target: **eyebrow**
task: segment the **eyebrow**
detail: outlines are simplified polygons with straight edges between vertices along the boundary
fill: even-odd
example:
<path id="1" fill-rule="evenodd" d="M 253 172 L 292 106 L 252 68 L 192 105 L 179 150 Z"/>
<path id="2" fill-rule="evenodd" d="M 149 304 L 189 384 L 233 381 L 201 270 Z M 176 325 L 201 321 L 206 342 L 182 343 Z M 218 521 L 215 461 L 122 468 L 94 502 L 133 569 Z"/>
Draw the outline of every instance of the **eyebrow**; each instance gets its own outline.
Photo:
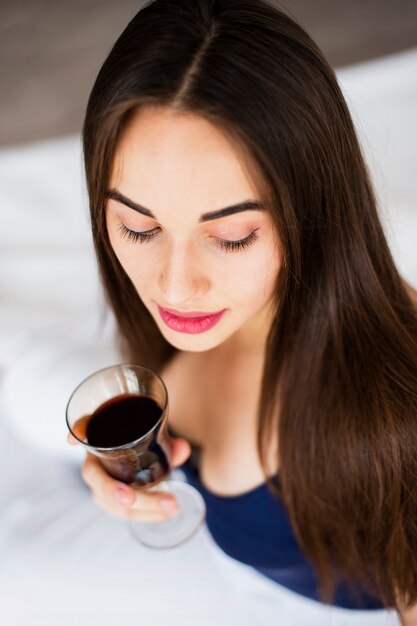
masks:
<path id="1" fill-rule="evenodd" d="M 217 219 L 241 212 L 252 210 L 264 210 L 264 206 L 261 202 L 252 200 L 245 200 L 245 201 L 214 211 L 202 214 L 199 219 L 199 222 L 204 222 Z M 150 210 L 144 207 L 121 194 L 120 192 L 115 189 L 111 189 L 106 192 L 106 197 L 121 203 L 130 208 L 150 218 L 157 219 Z"/>

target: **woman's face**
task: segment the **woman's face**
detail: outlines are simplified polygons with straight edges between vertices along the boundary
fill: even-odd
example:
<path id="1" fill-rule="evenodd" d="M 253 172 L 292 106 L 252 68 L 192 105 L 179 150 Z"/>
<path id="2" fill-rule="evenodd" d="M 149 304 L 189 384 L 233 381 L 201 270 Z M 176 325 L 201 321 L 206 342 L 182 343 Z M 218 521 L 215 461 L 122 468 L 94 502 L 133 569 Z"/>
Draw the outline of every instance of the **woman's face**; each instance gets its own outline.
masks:
<path id="1" fill-rule="evenodd" d="M 271 322 L 272 298 L 276 279 L 281 263 L 280 251 L 269 213 L 254 204 L 260 202 L 259 195 L 242 168 L 243 160 L 222 133 L 202 117 L 175 113 L 163 108 L 145 108 L 138 111 L 124 131 L 115 156 L 106 208 L 106 221 L 111 244 L 118 259 L 166 340 L 180 350 L 201 351 L 212 349 L 227 341 L 248 346 L 264 341 Z M 249 210 L 240 207 L 224 210 L 244 202 Z"/>

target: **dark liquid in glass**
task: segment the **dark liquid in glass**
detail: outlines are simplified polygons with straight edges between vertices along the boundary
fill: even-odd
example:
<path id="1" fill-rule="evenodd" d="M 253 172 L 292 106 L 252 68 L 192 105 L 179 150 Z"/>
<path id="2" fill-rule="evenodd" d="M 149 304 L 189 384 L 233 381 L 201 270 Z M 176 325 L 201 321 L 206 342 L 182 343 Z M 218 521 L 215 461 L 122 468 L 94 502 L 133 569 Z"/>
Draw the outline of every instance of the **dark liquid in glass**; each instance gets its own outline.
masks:
<path id="1" fill-rule="evenodd" d="M 145 487 L 157 482 L 166 477 L 169 471 L 169 461 L 162 445 L 163 437 L 158 426 L 154 432 L 149 433 L 161 418 L 162 410 L 158 403 L 150 397 L 138 394 L 125 394 L 111 399 L 99 406 L 89 418 L 86 430 L 86 437 L 89 444 L 97 448 L 112 448 L 129 444 L 139 439 L 144 438 L 135 445 L 129 445 L 126 449 L 103 451 L 101 458 L 103 463 L 113 476 L 135 487 Z"/>

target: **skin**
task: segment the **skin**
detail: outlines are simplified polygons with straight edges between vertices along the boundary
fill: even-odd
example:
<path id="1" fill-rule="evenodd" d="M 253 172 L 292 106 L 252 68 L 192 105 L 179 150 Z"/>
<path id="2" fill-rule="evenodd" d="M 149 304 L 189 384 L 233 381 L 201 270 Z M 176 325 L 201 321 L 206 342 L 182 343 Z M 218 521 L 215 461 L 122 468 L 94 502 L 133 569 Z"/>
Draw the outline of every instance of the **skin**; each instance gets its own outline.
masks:
<path id="1" fill-rule="evenodd" d="M 242 155 L 217 128 L 199 116 L 174 113 L 167 108 L 144 108 L 135 115 L 121 137 L 113 164 L 109 188 L 151 211 L 153 217 L 145 216 L 115 199 L 109 199 L 106 208 L 106 221 L 110 242 L 117 257 L 166 340 L 180 350 L 177 369 L 203 372 L 209 381 L 199 394 L 209 403 L 210 380 L 216 391 L 216 401 L 227 405 L 229 394 L 241 398 L 239 423 L 231 417 L 227 429 L 222 425 L 222 441 L 239 441 L 238 432 L 246 433 L 248 439 L 254 440 L 255 393 L 259 388 L 265 342 L 272 319 L 273 294 L 282 259 L 280 248 L 269 213 L 265 210 L 250 210 L 202 222 L 201 215 L 248 200 L 262 201 L 248 173 L 247 162 Z M 174 501 L 173 497 L 149 492 L 138 492 L 108 476 L 97 459 L 88 454 L 83 467 L 83 478 L 90 487 L 97 504 L 112 514 L 142 521 L 164 519 L 171 511 L 162 508 L 162 500 Z M 208 331 L 197 334 L 180 333 L 167 327 L 159 314 L 158 305 L 181 311 L 214 312 L 227 309 L 220 322 Z M 206 455 L 212 478 L 225 475 L 224 463 L 230 462 L 230 449 L 221 454 L 213 433 L 211 450 L 217 453 Z M 181 465 L 191 453 L 190 445 L 185 438 L 171 439 L 173 467 Z M 193 440 L 200 438 L 206 441 L 198 424 L 199 406 L 196 398 L 194 414 L 189 426 L 170 420 Z M 181 377 L 172 368 L 163 374 L 171 398 L 180 397 Z M 252 242 L 242 249 L 225 251 L 225 242 L 245 240 L 249 236 Z M 135 240 L 126 231 L 156 234 L 150 241 Z M 194 404 L 189 393 L 191 379 L 187 376 L 187 407 Z M 174 414 L 184 414 L 187 408 L 174 405 Z M 210 433 L 219 432 L 215 421 L 211 420 Z M 244 419 L 244 407 L 250 407 L 250 418 Z M 252 395 L 248 398 L 248 375 Z M 254 482 L 262 475 L 258 470 Z M 174 506 L 171 514 L 178 513 Z"/>

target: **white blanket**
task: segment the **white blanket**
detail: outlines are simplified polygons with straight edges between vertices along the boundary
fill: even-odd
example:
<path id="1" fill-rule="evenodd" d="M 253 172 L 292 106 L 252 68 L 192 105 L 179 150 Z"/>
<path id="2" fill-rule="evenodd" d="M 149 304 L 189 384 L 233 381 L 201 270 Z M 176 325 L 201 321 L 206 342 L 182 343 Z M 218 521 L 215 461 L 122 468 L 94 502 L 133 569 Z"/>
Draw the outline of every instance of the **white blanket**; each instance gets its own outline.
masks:
<path id="1" fill-rule="evenodd" d="M 339 610 L 299 597 L 223 554 L 216 546 L 204 526 L 191 542 L 171 551 L 151 551 L 133 542 L 123 522 L 103 514 L 93 503 L 79 475 L 83 452 L 66 444 L 65 405 L 70 392 L 83 376 L 98 368 L 121 360 L 114 342 L 114 323 L 102 300 L 90 238 L 79 136 L 73 136 L 0 152 L 0 448 L 3 476 L 0 486 L 0 601 L 2 620 L 9 625 L 135 625 L 147 620 L 155 626 L 203 624 L 230 625 L 334 626 L 399 624 L 391 613 Z M 417 123 L 417 49 L 391 57 L 345 69 L 337 74 L 354 116 L 380 201 L 384 224 L 393 253 L 403 276 L 417 287 L 417 185 L 415 176 Z"/>

